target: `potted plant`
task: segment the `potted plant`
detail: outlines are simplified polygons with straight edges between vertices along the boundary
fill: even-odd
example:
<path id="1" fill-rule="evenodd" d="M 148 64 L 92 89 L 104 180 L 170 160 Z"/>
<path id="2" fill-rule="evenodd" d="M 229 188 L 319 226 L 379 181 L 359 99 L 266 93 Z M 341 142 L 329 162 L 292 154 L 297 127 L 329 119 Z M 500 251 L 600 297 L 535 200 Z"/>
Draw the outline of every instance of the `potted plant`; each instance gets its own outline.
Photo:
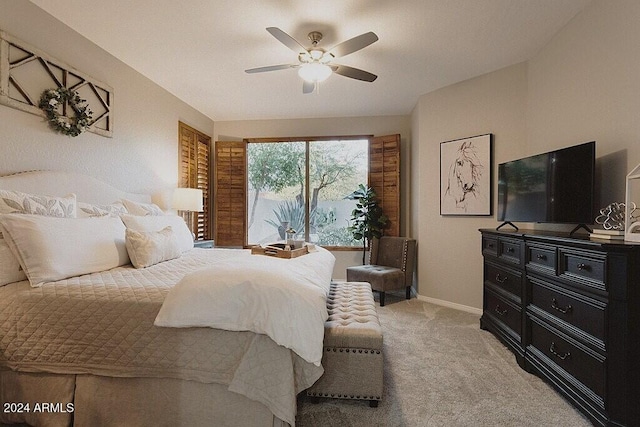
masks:
<path id="1" fill-rule="evenodd" d="M 384 214 L 382 209 L 378 203 L 375 191 L 370 187 L 360 184 L 357 190 L 351 194 L 346 198 L 357 201 L 356 208 L 352 211 L 351 224 L 348 229 L 356 240 L 363 240 L 363 266 L 365 263 L 365 259 L 366 249 L 372 238 L 378 238 L 382 236 L 383 229 L 388 225 L 388 219 Z"/>

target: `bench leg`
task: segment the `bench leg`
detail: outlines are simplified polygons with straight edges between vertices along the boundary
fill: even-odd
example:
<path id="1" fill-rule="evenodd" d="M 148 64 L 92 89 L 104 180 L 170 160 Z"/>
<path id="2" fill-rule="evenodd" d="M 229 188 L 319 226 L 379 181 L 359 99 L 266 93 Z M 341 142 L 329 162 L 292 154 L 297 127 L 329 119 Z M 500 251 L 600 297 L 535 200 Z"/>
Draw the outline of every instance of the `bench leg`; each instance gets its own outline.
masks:
<path id="1" fill-rule="evenodd" d="M 370 400 L 369 402 L 369 406 L 373 408 L 377 408 L 378 406 L 378 402 L 379 404 L 378 400 Z"/>
<path id="2" fill-rule="evenodd" d="M 380 291 L 379 293 L 380 297 L 380 305 L 382 308 L 385 304 L 385 293 L 384 291 Z"/>
<path id="3" fill-rule="evenodd" d="M 407 286 L 409 287 L 406 287 L 406 299 L 410 299 L 411 297 L 411 286 Z"/>

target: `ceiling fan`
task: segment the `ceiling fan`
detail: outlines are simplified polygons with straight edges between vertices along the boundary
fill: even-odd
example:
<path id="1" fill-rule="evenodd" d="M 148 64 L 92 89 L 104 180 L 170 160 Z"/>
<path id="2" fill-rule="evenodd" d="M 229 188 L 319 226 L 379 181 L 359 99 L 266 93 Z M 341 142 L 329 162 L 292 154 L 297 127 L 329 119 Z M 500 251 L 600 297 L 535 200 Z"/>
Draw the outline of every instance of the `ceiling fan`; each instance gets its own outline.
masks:
<path id="1" fill-rule="evenodd" d="M 328 50 L 321 48 L 317 46 L 323 37 L 322 33 L 314 30 L 307 35 L 313 45 L 307 49 L 292 37 L 277 27 L 269 27 L 265 29 L 278 40 L 298 55 L 298 63 L 292 64 L 285 64 L 254 68 L 245 70 L 246 73 L 256 73 L 280 70 L 292 68 L 297 68 L 299 76 L 304 80 L 303 87 L 303 94 L 311 93 L 318 87 L 318 83 L 324 81 L 333 73 L 359 80 L 369 82 L 376 80 L 377 76 L 366 71 L 348 66 L 332 63 L 333 59 L 348 55 L 364 48 L 377 41 L 378 37 L 374 32 L 368 32 L 343 42 Z"/>

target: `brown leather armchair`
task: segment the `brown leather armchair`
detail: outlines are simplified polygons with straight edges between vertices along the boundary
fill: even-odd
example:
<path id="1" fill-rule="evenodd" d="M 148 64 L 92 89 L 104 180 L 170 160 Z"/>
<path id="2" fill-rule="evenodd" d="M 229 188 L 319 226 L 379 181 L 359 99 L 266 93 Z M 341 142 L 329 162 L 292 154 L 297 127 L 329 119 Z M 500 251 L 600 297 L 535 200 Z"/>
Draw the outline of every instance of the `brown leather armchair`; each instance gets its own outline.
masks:
<path id="1" fill-rule="evenodd" d="M 399 289 L 406 288 L 406 298 L 410 299 L 415 264 L 416 244 L 415 238 L 383 236 L 379 239 L 373 239 L 371 245 L 369 265 L 347 267 L 347 282 L 369 282 L 373 290 L 380 292 L 380 306 L 384 306 L 385 298 L 385 292 Z"/>

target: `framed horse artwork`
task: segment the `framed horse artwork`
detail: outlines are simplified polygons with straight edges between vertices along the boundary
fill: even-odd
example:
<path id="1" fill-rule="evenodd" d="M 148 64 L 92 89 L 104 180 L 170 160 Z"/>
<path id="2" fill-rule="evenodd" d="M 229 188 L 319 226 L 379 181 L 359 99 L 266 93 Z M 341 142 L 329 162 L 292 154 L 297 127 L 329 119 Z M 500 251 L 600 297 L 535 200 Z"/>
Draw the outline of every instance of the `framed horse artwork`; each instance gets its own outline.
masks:
<path id="1" fill-rule="evenodd" d="M 485 134 L 476 136 L 444 142 L 440 143 L 440 182 L 441 190 L 440 215 L 485 216 L 492 215 L 492 134 Z"/>

